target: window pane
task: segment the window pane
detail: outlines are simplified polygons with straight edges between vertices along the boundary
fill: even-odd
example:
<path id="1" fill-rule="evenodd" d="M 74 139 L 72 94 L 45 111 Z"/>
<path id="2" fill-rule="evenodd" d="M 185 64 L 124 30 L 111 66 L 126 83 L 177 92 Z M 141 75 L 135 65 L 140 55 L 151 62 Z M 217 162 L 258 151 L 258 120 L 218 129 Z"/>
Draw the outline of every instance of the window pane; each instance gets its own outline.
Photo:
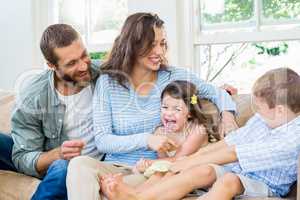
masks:
<path id="1" fill-rule="evenodd" d="M 124 21 L 128 14 L 127 7 L 127 0 L 101 0 L 103 1 L 96 0 L 92 0 L 91 11 L 92 11 L 91 16 L 91 31 L 92 29 L 91 37 L 91 43 L 95 44 L 95 43 L 99 44 L 104 43 L 112 43 L 119 32 Z"/>
<path id="2" fill-rule="evenodd" d="M 263 8 L 263 17 L 269 20 L 288 19 L 300 19 L 300 1 L 298 0 L 262 0 Z"/>
<path id="3" fill-rule="evenodd" d="M 239 93 L 250 93 L 253 84 L 256 79 L 268 70 L 280 67 L 289 67 L 299 73 L 300 73 L 300 66 L 299 68 L 300 59 L 299 55 L 300 41 L 285 41 L 283 42 L 253 43 L 225 44 L 227 45 L 215 45 L 199 46 L 201 70 L 201 76 L 204 80 L 211 81 L 216 85 L 219 86 L 225 83 L 231 84 L 238 88 Z"/>
<path id="4" fill-rule="evenodd" d="M 84 26 L 85 20 L 85 0 L 75 0 L 77 1 L 71 0 L 59 0 L 59 23 L 63 23 L 70 24 L 76 28 L 83 36 L 85 32 Z"/>
<path id="5" fill-rule="evenodd" d="M 218 23 L 235 22 L 247 21 L 254 17 L 254 1 L 252 0 L 200 0 L 201 10 L 201 17 L 202 25 L 206 25 Z"/>

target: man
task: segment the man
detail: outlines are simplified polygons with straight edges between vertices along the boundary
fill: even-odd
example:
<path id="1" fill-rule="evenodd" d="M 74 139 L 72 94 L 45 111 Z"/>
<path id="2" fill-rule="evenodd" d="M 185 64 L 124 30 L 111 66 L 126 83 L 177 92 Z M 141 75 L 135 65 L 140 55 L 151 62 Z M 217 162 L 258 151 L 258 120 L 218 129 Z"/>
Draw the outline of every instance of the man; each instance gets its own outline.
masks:
<path id="1" fill-rule="evenodd" d="M 12 135 L 13 141 L 12 160 L 14 165 L 19 172 L 42 179 L 32 199 L 67 199 L 67 195 L 65 182 L 68 160 L 82 154 L 88 155 L 97 159 L 101 159 L 102 155 L 96 150 L 91 132 L 92 130 L 92 95 L 96 79 L 99 75 L 98 70 L 91 67 L 91 62 L 86 49 L 79 35 L 71 26 L 63 24 L 56 24 L 48 27 L 43 34 L 40 43 L 40 47 L 49 67 L 49 68 L 32 80 L 20 93 L 17 99 L 16 107 L 12 115 Z"/>

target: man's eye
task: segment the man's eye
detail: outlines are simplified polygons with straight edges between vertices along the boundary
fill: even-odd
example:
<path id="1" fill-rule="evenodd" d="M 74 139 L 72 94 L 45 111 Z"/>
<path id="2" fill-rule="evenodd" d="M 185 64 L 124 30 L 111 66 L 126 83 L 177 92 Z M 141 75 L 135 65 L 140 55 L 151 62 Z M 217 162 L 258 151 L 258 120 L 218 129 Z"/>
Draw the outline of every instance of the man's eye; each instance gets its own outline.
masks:
<path id="1" fill-rule="evenodd" d="M 68 63 L 67 66 L 72 66 L 76 64 L 76 61 L 72 61 Z"/>

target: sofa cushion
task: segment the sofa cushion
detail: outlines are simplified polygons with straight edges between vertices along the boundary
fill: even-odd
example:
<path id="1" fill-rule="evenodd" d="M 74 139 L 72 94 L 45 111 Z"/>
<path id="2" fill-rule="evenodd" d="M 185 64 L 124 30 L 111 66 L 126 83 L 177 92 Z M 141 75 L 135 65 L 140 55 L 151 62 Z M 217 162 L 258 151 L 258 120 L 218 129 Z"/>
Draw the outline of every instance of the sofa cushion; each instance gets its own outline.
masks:
<path id="1" fill-rule="evenodd" d="M 31 199 L 31 197 L 33 193 L 36 189 L 40 181 L 38 179 L 31 177 L 18 173 L 7 171 L 0 170 L 0 199 L 3 200 L 26 200 Z"/>
<path id="2" fill-rule="evenodd" d="M 14 104 L 15 97 L 13 93 L 9 92 L 5 92 L 0 90 L 0 112 L 1 110 L 0 119 L 0 132 L 3 133 L 10 133 L 11 128 L 10 125 L 10 120 L 11 114 Z"/>

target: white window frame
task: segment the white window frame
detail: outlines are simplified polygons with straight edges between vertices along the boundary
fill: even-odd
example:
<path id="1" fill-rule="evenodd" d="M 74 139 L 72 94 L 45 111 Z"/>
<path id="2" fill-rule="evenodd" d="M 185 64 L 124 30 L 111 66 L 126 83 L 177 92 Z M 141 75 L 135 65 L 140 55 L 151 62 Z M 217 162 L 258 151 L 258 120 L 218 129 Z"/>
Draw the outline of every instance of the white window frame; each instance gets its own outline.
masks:
<path id="1" fill-rule="evenodd" d="M 191 67 L 193 71 L 201 73 L 200 64 L 200 53 L 197 47 L 203 45 L 227 44 L 231 43 L 252 42 L 262 42 L 288 40 L 300 40 L 300 20 L 290 20 L 268 21 L 263 22 L 260 12 L 261 10 L 261 0 L 254 0 L 254 16 L 255 20 L 254 22 L 250 21 L 232 24 L 228 23 L 224 24 L 215 24 L 207 27 L 203 30 L 200 19 L 201 13 L 200 4 L 199 0 L 192 0 L 190 1 L 184 1 L 184 5 L 182 6 L 184 25 L 182 34 L 187 38 L 183 47 L 184 51 L 182 53 L 184 56 L 182 63 Z M 282 26 L 287 25 L 291 25 L 285 29 L 275 30 L 277 31 L 272 30 L 271 25 L 278 26 L 278 25 Z M 210 32 L 207 30 L 220 30 L 223 29 L 223 31 Z M 229 28 L 237 28 L 233 31 L 229 31 Z M 248 25 L 250 29 L 245 29 Z"/>
<path id="2" fill-rule="evenodd" d="M 100 51 L 102 52 L 110 50 L 113 44 L 114 43 L 107 43 L 95 44 L 90 42 L 91 40 L 91 36 L 92 30 L 90 26 L 91 18 L 91 7 L 92 1 L 90 0 L 85 0 L 85 8 L 87 14 L 85 16 L 85 28 L 84 26 L 85 31 L 84 40 L 87 47 L 88 51 L 92 52 L 95 51 L 99 52 Z M 54 0 L 52 1 L 53 13 L 53 21 L 54 23 L 58 23 L 59 21 L 59 12 L 58 14 L 59 9 L 58 0 Z"/>

